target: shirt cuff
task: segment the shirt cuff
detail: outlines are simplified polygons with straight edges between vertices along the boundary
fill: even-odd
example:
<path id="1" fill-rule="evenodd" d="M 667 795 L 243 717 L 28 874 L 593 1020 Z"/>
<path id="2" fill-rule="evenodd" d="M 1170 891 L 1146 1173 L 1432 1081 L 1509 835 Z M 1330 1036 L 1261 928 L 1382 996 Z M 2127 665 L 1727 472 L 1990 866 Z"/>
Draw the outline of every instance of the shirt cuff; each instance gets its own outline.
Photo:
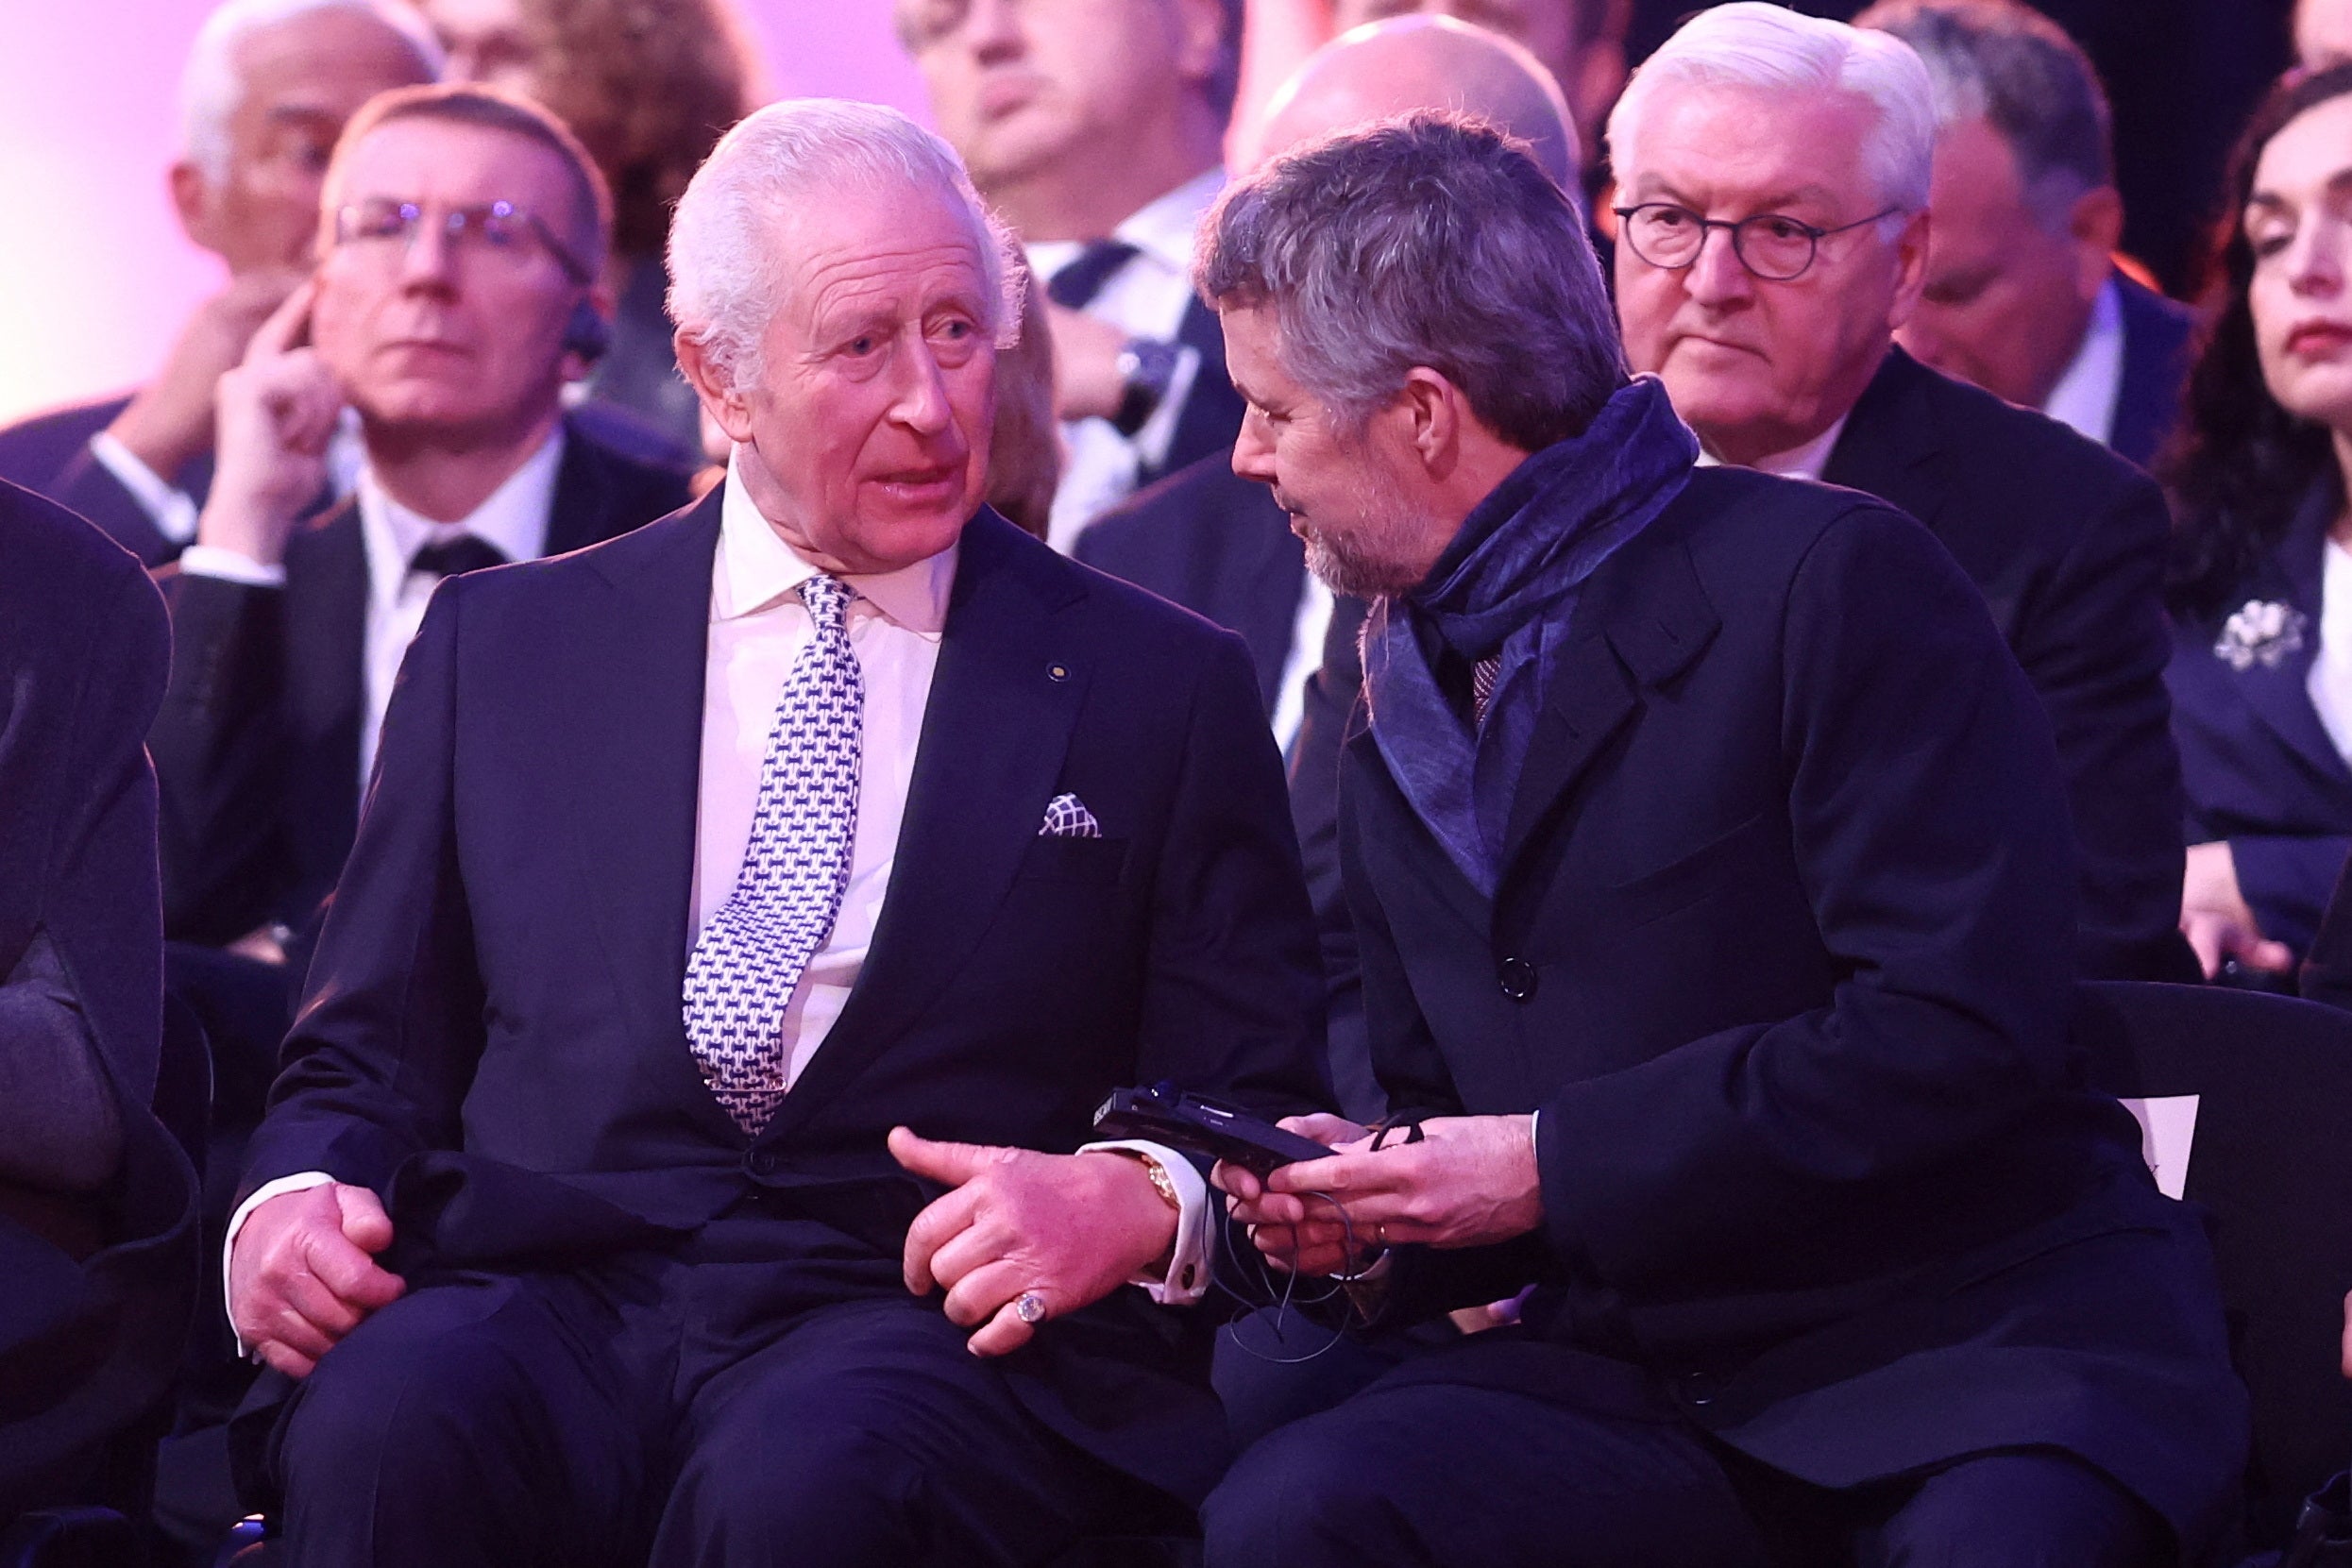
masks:
<path id="1" fill-rule="evenodd" d="M 1197 1169 L 1181 1155 L 1165 1146 L 1146 1140 L 1113 1140 L 1085 1144 L 1077 1152 L 1120 1152 L 1149 1156 L 1166 1172 L 1178 1198 L 1177 1227 L 1164 1281 L 1140 1275 L 1130 1280 L 1162 1306 L 1182 1307 L 1196 1304 L 1206 1292 L 1211 1280 L 1210 1202 L 1207 1185 Z"/>
<path id="2" fill-rule="evenodd" d="M 287 579 L 283 565 L 271 565 L 262 564 L 239 552 L 212 546 L 190 545 L 179 557 L 179 568 L 183 574 L 213 578 L 252 586 L 283 587 Z"/>
<path id="3" fill-rule="evenodd" d="M 248 1216 L 262 1205 L 280 1195 L 330 1184 L 335 1179 L 324 1172 L 306 1172 L 274 1179 L 265 1183 L 241 1204 L 232 1215 L 228 1226 L 222 1254 L 223 1301 L 226 1311 L 229 1300 L 229 1264 L 237 1239 Z M 252 1354 L 236 1331 L 232 1315 L 230 1324 L 239 1357 L 250 1357 Z"/>
<path id="4" fill-rule="evenodd" d="M 183 545 L 195 537 L 198 509 L 193 497 L 163 480 L 119 440 L 103 429 L 90 439 L 89 449 L 93 459 L 127 491 L 169 542 Z"/>

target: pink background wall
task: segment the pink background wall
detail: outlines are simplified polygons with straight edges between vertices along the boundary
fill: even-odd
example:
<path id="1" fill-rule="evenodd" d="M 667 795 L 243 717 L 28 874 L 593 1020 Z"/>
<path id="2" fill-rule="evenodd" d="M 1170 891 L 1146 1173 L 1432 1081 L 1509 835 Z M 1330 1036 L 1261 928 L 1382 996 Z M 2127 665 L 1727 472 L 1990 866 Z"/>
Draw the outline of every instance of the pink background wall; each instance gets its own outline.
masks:
<path id="1" fill-rule="evenodd" d="M 193 303 L 219 283 L 218 264 L 180 236 L 164 194 L 163 173 L 175 150 L 177 80 L 184 52 L 212 0 L 0 0 L 0 423 L 54 404 L 128 387 L 144 378 Z M 921 112 L 921 89 L 889 31 L 889 0 L 739 0 L 761 35 L 776 93 L 858 96 Z"/>

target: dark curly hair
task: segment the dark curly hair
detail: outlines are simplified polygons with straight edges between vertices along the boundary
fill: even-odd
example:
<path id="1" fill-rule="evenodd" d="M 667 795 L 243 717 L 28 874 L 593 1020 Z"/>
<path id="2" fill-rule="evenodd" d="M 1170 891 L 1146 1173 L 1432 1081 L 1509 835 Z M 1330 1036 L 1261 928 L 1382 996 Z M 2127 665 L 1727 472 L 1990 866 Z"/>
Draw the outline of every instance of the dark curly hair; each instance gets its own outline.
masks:
<path id="1" fill-rule="evenodd" d="M 670 210 L 700 164 L 727 129 L 757 105 L 763 87 L 757 49 L 729 0 L 523 0 L 522 14 L 532 51 L 534 94 L 567 124 L 595 157 L 611 187 L 615 211 L 614 250 L 625 257 L 660 255 L 667 239 Z"/>
<path id="2" fill-rule="evenodd" d="M 2329 430 L 2288 412 L 2272 395 L 2263 378 L 2248 295 L 2256 262 L 2242 219 L 2261 152 L 2286 126 L 2314 107 L 2352 93 L 2352 63 L 2314 72 L 2292 71 L 2274 86 L 2255 113 L 2232 156 L 2208 272 L 2207 298 L 2218 304 L 2188 380 L 2182 429 L 2157 466 L 2172 495 L 2176 523 L 2165 585 L 2169 606 L 2176 615 L 2195 622 L 2210 619 L 2247 585 L 2280 541 L 2310 487 L 2334 472 Z"/>

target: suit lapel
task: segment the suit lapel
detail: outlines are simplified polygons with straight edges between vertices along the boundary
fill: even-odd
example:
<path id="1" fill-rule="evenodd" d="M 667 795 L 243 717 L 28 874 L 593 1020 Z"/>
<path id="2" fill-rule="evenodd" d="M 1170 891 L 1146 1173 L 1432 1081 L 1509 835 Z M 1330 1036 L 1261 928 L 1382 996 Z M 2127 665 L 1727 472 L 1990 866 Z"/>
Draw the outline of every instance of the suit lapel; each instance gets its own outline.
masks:
<path id="1" fill-rule="evenodd" d="M 291 770 L 292 788 L 301 793 L 292 812 L 293 831 L 301 837 L 303 865 L 331 878 L 354 839 L 363 781 L 359 773 L 364 710 L 364 638 L 370 591 L 366 554 L 356 501 L 348 497 L 298 531 L 288 547 L 287 563 L 291 590 L 283 598 L 289 664 L 285 676 L 296 739 L 305 766 Z"/>
<path id="2" fill-rule="evenodd" d="M 1822 481 L 1872 495 L 1903 510 L 1943 538 L 1940 515 L 1950 485 L 1943 470 L 1943 445 L 1925 399 L 1927 372 L 1899 347 L 1892 346 L 1852 412 L 1822 472 Z"/>
<path id="3" fill-rule="evenodd" d="M 1573 787 L 1641 705 L 1641 690 L 1663 686 L 1696 660 L 1715 637 L 1720 620 L 1700 584 L 1686 546 L 1670 525 L 1684 502 L 1678 502 L 1616 555 L 1587 585 L 1565 633 L 1564 649 L 1546 672 L 1544 706 L 1514 794 L 1497 897 L 1499 906 L 1530 839 L 1556 803 Z"/>
<path id="4" fill-rule="evenodd" d="M 1058 614 L 1086 593 L 1079 576 L 991 513 L 984 510 L 965 530 L 944 632 L 926 708 L 891 875 L 869 955 L 839 1020 L 787 1098 L 766 1137 L 803 1125 L 916 1020 L 969 957 L 1037 836 L 1058 779 L 1096 649 L 1074 643 Z"/>
<path id="5" fill-rule="evenodd" d="M 719 529 L 720 493 L 715 490 L 701 504 L 641 530 L 625 554 L 596 559 L 609 597 L 590 604 L 572 638 L 577 668 L 559 748 L 578 767 L 571 825 L 585 896 L 633 1035 L 675 1045 L 645 1054 L 682 1097 L 700 1104 L 715 1132 L 739 1137 L 719 1103 L 701 1090 L 681 1015 L 699 795 L 702 724 L 713 563 Z"/>
<path id="6" fill-rule="evenodd" d="M 2274 556 L 2275 575 L 2248 599 L 2226 606 L 2221 618 L 2225 622 L 2245 602 L 2276 596 L 2306 616 L 2300 648 L 2273 666 L 2257 662 L 2229 673 L 2248 705 L 2280 739 L 2325 777 L 2352 785 L 2352 771 L 2331 739 L 2311 702 L 2308 683 L 2319 649 L 2327 527 L 2335 512 L 2335 489 L 2328 484 L 2316 487 L 2304 502 Z"/>

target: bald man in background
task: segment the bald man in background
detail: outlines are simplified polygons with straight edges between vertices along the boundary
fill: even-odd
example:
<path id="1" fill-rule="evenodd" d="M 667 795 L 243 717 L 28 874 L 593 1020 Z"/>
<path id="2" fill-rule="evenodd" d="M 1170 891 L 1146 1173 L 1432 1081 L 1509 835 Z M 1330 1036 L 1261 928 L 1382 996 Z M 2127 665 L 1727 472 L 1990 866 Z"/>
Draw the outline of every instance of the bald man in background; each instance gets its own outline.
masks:
<path id="1" fill-rule="evenodd" d="M 1287 514 L 1267 487 L 1234 474 L 1229 453 L 1218 453 L 1179 471 L 1107 514 L 1079 536 L 1074 552 L 1080 561 L 1153 591 L 1242 634 L 1250 647 L 1270 722 L 1291 763 L 1293 808 L 1332 973 L 1353 974 L 1346 945 L 1351 939 L 1339 882 L 1336 847 L 1338 735 L 1356 691 L 1355 634 L 1363 608 L 1354 600 L 1336 606 L 1329 591 L 1309 574 Z M 1539 166 L 1565 190 L 1576 191 L 1582 165 L 1570 107 L 1549 72 L 1528 49 L 1492 32 L 1447 17 L 1417 15 L 1371 24 L 1345 33 L 1311 56 L 1274 94 L 1253 153 L 1258 162 L 1331 131 L 1418 109 L 1450 108 L 1486 119 L 1524 141 Z M 1336 1092 L 1350 1115 L 1376 1116 L 1380 1106 L 1363 1047 L 1361 1014 L 1351 985 L 1333 999 L 1329 1053 Z"/>
<path id="2" fill-rule="evenodd" d="M 1446 17 L 1481 27 L 1525 48 L 1548 71 L 1566 100 L 1582 148 L 1599 147 L 1602 124 L 1629 74 L 1625 43 L 1631 15 L 1630 0 L 1334 0 L 1331 10 L 1337 35 L 1372 23 L 1413 16 Z M 1268 130 L 1281 107 L 1279 97 L 1270 102 Z"/>

